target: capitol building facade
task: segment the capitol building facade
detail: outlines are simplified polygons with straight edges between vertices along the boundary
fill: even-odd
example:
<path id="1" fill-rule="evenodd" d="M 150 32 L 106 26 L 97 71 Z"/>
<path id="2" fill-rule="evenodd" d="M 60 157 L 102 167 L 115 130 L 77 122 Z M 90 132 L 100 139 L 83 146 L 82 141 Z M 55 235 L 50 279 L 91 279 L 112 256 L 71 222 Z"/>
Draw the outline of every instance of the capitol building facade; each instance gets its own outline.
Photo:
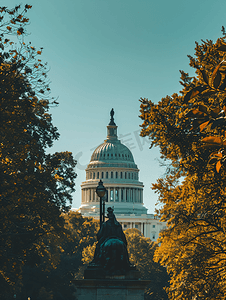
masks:
<path id="1" fill-rule="evenodd" d="M 112 108 L 110 124 L 107 127 L 107 139 L 95 149 L 91 157 L 91 159 L 86 169 L 86 181 L 82 182 L 81 187 L 81 204 L 79 211 L 83 216 L 92 217 L 99 220 L 99 198 L 96 193 L 96 189 L 101 178 L 107 191 L 105 197 L 105 202 L 106 212 L 108 207 L 113 207 L 117 219 L 121 224 L 123 229 L 136 228 L 142 232 L 145 237 L 149 237 L 151 240 L 156 241 L 160 231 L 166 227 L 166 224 L 162 222 L 152 214 L 148 214 L 143 202 L 143 183 L 139 181 L 139 170 L 135 162 L 132 154 L 130 150 L 118 140 L 117 133 L 117 127 L 114 120 L 114 112 Z"/>

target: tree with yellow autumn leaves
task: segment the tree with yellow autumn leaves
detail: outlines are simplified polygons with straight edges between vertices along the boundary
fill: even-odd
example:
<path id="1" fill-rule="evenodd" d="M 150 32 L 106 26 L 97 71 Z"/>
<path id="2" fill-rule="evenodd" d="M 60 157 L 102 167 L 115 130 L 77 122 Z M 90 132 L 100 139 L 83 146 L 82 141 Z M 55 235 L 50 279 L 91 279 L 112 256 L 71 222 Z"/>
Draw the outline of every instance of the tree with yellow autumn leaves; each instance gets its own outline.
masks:
<path id="1" fill-rule="evenodd" d="M 226 36 L 223 28 L 223 37 L 214 42 L 209 40 L 196 43 L 195 56 L 189 56 L 190 66 L 194 68 L 196 73 L 196 77 L 189 77 L 188 73 L 181 71 L 181 83 L 183 88 L 180 94 L 175 93 L 171 96 L 167 96 L 156 104 L 144 98 L 140 99 L 141 103 L 141 117 L 143 121 L 141 135 L 150 137 L 152 145 L 160 147 L 161 157 L 168 164 L 165 177 L 158 179 L 153 188 L 159 195 L 160 209 L 157 211 L 162 221 L 166 221 L 168 226 L 160 235 L 160 247 L 155 250 L 155 260 L 165 266 L 171 276 L 170 286 L 167 290 L 170 299 L 178 300 L 203 299 L 224 299 L 226 294 L 226 244 L 225 240 L 226 224 L 226 189 L 225 185 L 226 175 L 226 46 Z"/>
<path id="2" fill-rule="evenodd" d="M 74 169 L 76 163 L 70 152 L 47 154 L 46 149 L 52 146 L 54 140 L 58 139 L 59 135 L 57 128 L 53 126 L 50 112 L 50 106 L 57 105 L 56 100 L 50 97 L 50 90 L 47 75 L 47 65 L 42 63 L 40 56 L 43 49 L 37 49 L 29 43 L 25 43 L 26 29 L 29 19 L 25 16 L 31 5 L 25 5 L 25 7 L 17 6 L 12 9 L 0 6 L 0 134 L 1 138 L 0 159 L 1 166 L 0 197 L 0 280 L 1 289 L 0 294 L 5 295 L 20 277 L 22 266 L 38 264 L 41 257 L 49 257 L 51 261 L 50 246 L 45 240 L 49 241 L 55 236 L 55 242 L 64 233 L 64 218 L 60 215 L 68 210 L 72 198 L 71 194 L 74 190 L 74 180 L 76 176 Z M 53 260 L 49 263 L 53 265 L 57 262 Z M 51 239 L 45 238 L 51 235 Z"/>

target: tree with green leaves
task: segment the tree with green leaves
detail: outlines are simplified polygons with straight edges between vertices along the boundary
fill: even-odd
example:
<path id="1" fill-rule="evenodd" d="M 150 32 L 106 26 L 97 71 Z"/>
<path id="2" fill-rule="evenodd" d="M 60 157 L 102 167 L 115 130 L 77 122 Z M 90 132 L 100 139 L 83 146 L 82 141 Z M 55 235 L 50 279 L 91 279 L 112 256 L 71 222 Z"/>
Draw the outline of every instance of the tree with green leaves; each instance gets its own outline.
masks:
<path id="1" fill-rule="evenodd" d="M 158 212 L 162 220 L 167 222 L 168 226 L 160 235 L 160 246 L 155 252 L 155 260 L 166 266 L 168 271 L 171 275 L 170 287 L 168 289 L 169 298 L 174 300 L 185 299 L 223 299 L 226 292 L 225 275 L 226 277 L 225 232 L 226 206 L 225 181 L 226 177 L 224 149 L 226 145 L 225 141 L 226 119 L 225 115 L 226 83 L 226 64 L 225 59 L 226 45 L 224 36 L 215 42 L 208 40 L 196 45 L 195 52 L 195 57 L 189 56 L 190 66 L 194 68 L 196 73 L 196 77 L 189 77 L 188 73 L 181 71 L 181 83 L 183 87 L 180 95 L 176 93 L 171 96 L 167 96 L 156 104 L 146 99 L 141 99 L 141 117 L 143 121 L 141 135 L 150 137 L 152 145 L 160 147 L 161 156 L 168 164 L 166 175 L 154 184 L 153 188 L 159 195 L 159 202 L 161 206 Z"/>
<path id="2" fill-rule="evenodd" d="M 57 128 L 53 126 L 50 111 L 51 106 L 58 104 L 55 99 L 50 98 L 50 90 L 47 75 L 47 65 L 42 63 L 40 57 L 42 49 L 37 50 L 29 43 L 25 43 L 26 29 L 29 19 L 25 16 L 31 5 L 25 5 L 25 7 L 17 6 L 12 10 L 5 7 L 0 7 L 0 77 L 1 82 L 0 93 L 0 133 L 1 137 L 0 160 L 0 171 L 1 175 L 0 190 L 0 268 L 1 298 L 5 295 L 20 277 L 22 266 L 38 264 L 43 256 L 51 258 L 49 250 L 50 246 L 45 241 L 45 237 L 52 236 L 58 237 L 65 234 L 64 229 L 64 219 L 61 213 L 69 210 L 72 199 L 71 194 L 74 190 L 74 180 L 76 176 L 74 169 L 76 163 L 70 152 L 48 154 L 47 150 L 59 136 Z"/>

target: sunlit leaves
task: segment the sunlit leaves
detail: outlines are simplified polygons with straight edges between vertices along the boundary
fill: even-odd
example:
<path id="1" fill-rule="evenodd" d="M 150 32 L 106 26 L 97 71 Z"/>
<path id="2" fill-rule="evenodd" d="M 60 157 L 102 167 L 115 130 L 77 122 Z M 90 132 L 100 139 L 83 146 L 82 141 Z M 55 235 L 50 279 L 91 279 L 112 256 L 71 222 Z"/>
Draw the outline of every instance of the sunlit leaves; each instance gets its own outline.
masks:
<path id="1" fill-rule="evenodd" d="M 180 95 L 176 94 L 163 98 L 156 104 L 145 98 L 141 99 L 141 117 L 143 121 L 141 135 L 149 137 L 151 144 L 159 147 L 163 164 L 166 168 L 166 175 L 154 184 L 153 188 L 159 195 L 160 207 L 157 211 L 162 220 L 168 222 L 168 228 L 161 233 L 160 246 L 155 253 L 155 259 L 167 268 L 168 272 L 172 275 L 170 286 L 167 291 L 170 299 L 175 300 L 206 299 L 204 300 L 223 299 L 226 293 L 226 267 L 225 244 L 226 196 L 225 184 L 226 176 L 226 99 L 226 86 L 225 39 L 221 38 L 215 43 L 209 40 L 203 41 L 200 45 L 196 42 L 195 57 L 190 57 L 190 66 L 195 68 L 197 76 L 192 78 L 186 73 L 181 71 L 181 83 L 183 87 Z"/>
<path id="2" fill-rule="evenodd" d="M 74 180 L 76 176 L 74 169 L 76 163 L 70 152 L 55 153 L 51 155 L 46 153 L 46 149 L 52 146 L 54 141 L 58 139 L 59 135 L 57 128 L 53 126 L 49 108 L 55 99 L 49 98 L 49 83 L 46 75 L 47 71 L 47 66 L 35 58 L 40 55 L 30 43 L 26 44 L 21 37 L 26 35 L 25 25 L 29 22 L 24 15 L 31 6 L 27 4 L 23 10 L 18 6 L 11 10 L 1 7 L 0 12 L 3 17 L 0 26 L 1 35 L 0 68 L 0 108 L 1 120 L 0 124 L 1 140 L 0 156 L 1 168 L 0 228 L 0 282 L 6 280 L 12 285 L 19 278 L 22 266 L 26 265 L 33 266 L 38 265 L 41 259 L 47 259 L 53 268 L 57 262 L 57 257 L 51 257 L 49 248 L 44 242 L 44 238 L 51 234 L 57 238 L 64 234 L 62 212 L 68 211 L 72 198 L 71 194 L 74 190 Z M 14 39 L 18 39 L 18 43 L 14 43 L 9 40 L 14 34 Z"/>

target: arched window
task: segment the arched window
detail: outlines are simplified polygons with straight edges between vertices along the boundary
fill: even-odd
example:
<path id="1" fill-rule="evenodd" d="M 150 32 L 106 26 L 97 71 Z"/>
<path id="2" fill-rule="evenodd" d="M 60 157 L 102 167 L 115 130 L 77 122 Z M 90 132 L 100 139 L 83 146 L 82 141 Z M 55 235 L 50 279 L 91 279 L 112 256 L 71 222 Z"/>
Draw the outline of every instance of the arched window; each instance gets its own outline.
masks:
<path id="1" fill-rule="evenodd" d="M 104 172 L 101 173 L 101 177 L 103 180 L 104 176 Z"/>

